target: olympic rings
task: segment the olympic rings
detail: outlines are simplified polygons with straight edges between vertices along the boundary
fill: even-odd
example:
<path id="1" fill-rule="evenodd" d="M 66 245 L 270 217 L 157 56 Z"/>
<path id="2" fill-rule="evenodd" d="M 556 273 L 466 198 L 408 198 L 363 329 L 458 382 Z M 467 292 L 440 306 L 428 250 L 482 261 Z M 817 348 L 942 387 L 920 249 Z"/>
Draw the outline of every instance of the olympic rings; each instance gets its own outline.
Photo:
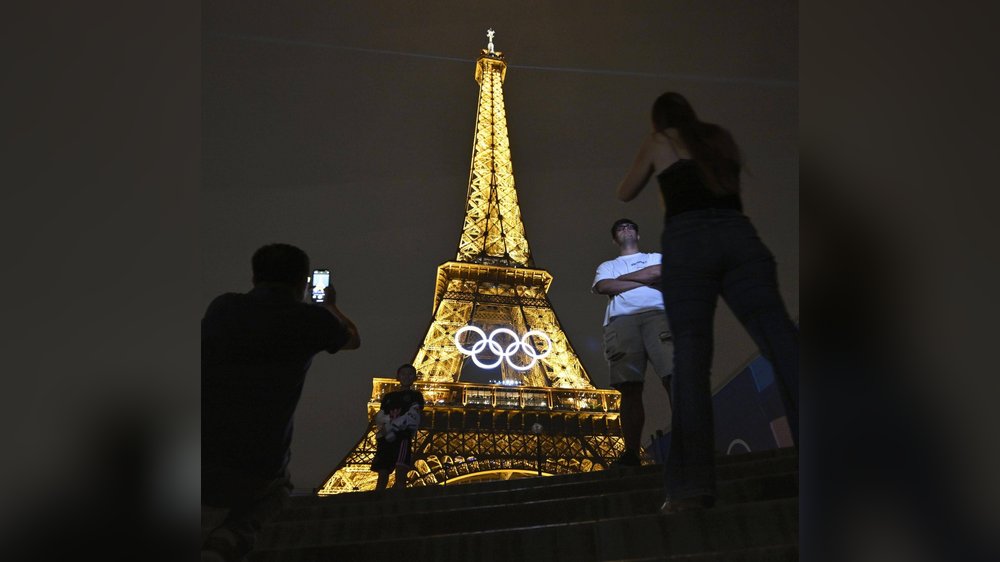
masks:
<path id="1" fill-rule="evenodd" d="M 484 331 L 475 326 L 467 325 L 456 331 L 454 338 L 455 345 L 462 354 L 471 356 L 475 364 L 482 369 L 492 369 L 500 365 L 505 359 L 510 367 L 518 371 L 526 371 L 534 367 L 537 361 L 547 356 L 552 350 L 552 341 L 545 333 L 538 330 L 530 330 L 519 339 L 517 334 L 512 330 L 505 328 L 498 328 L 487 336 Z M 467 331 L 472 331 L 478 334 L 480 339 L 468 349 L 462 346 L 459 338 Z M 545 339 L 547 349 L 542 353 L 537 353 L 529 338 L 534 335 Z M 496 362 L 489 364 L 480 361 L 477 355 L 488 347 L 491 354 L 497 356 Z M 526 365 L 522 366 L 515 363 L 512 359 L 519 351 L 530 357 L 531 361 Z M 505 346 L 495 339 L 497 335 L 507 335 L 512 342 Z"/>

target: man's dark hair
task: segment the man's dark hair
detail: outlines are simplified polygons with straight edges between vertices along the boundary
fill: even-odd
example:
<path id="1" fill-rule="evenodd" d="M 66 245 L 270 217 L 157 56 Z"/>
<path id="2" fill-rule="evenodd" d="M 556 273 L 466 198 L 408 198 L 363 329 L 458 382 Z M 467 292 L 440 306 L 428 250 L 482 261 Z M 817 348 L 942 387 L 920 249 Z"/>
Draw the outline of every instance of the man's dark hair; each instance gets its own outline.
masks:
<path id="1" fill-rule="evenodd" d="M 253 283 L 273 283 L 296 284 L 305 281 L 310 274 L 310 263 L 308 255 L 302 250 L 292 245 L 280 243 L 274 243 L 259 248 L 252 257 Z"/>
<path id="2" fill-rule="evenodd" d="M 409 363 L 404 363 L 397 368 L 396 372 L 397 378 L 399 374 L 404 368 L 411 368 L 416 372 L 415 366 Z"/>
<path id="3" fill-rule="evenodd" d="M 616 238 L 615 237 L 615 233 L 619 226 L 625 224 L 629 224 L 634 226 L 637 234 L 638 234 L 639 230 L 637 223 L 627 218 L 621 218 L 616 220 L 612 226 L 610 231 L 612 239 Z"/>

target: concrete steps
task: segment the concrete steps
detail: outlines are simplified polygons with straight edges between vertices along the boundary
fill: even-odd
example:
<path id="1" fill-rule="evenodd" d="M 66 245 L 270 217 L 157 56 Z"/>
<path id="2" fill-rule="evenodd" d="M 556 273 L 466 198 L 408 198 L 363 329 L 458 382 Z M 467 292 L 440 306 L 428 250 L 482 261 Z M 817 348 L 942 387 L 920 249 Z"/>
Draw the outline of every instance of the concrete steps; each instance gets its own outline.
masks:
<path id="1" fill-rule="evenodd" d="M 474 484 L 299 498 L 261 532 L 252 562 L 356 560 L 399 556 L 403 551 L 410 560 L 460 560 L 464 561 L 555 560 L 607 561 L 678 560 L 704 561 L 729 560 L 797 560 L 798 520 L 798 459 L 794 450 L 778 450 L 719 458 L 719 501 L 714 509 L 664 516 L 658 510 L 663 501 L 662 466 L 655 465 L 591 473 Z"/>

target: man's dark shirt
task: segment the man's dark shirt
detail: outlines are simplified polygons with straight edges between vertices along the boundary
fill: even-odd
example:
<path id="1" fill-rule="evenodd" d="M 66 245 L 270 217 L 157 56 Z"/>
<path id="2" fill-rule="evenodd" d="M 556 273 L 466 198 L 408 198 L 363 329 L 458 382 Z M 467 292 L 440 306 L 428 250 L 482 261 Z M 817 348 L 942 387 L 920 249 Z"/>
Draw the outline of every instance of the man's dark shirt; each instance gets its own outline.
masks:
<path id="1" fill-rule="evenodd" d="M 334 315 L 320 306 L 296 301 L 290 292 L 265 288 L 256 288 L 246 294 L 228 293 L 218 297 L 209 305 L 202 322 L 202 466 L 222 466 L 266 478 L 276 477 L 284 470 L 289 460 L 294 414 L 313 356 L 323 349 L 334 354 L 349 340 L 349 334 Z"/>
<path id="2" fill-rule="evenodd" d="M 424 406 L 424 398 L 420 392 L 411 388 L 409 389 L 399 390 L 388 393 L 383 396 L 380 407 L 382 411 L 389 415 L 390 419 L 394 419 L 406 413 L 414 403 L 419 403 L 421 410 Z M 406 436 L 412 437 L 413 431 L 407 431 Z"/>

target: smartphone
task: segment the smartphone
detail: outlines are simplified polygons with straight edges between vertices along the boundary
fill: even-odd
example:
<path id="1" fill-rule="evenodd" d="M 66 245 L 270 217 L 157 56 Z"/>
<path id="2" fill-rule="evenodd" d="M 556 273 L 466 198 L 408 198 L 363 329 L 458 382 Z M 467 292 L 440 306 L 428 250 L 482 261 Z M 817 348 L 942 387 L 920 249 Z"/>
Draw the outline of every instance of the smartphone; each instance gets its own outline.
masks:
<path id="1" fill-rule="evenodd" d="M 316 269 L 312 271 L 311 284 L 311 300 L 315 303 L 322 303 L 325 299 L 325 288 L 330 284 L 330 271 L 326 269 Z"/>

